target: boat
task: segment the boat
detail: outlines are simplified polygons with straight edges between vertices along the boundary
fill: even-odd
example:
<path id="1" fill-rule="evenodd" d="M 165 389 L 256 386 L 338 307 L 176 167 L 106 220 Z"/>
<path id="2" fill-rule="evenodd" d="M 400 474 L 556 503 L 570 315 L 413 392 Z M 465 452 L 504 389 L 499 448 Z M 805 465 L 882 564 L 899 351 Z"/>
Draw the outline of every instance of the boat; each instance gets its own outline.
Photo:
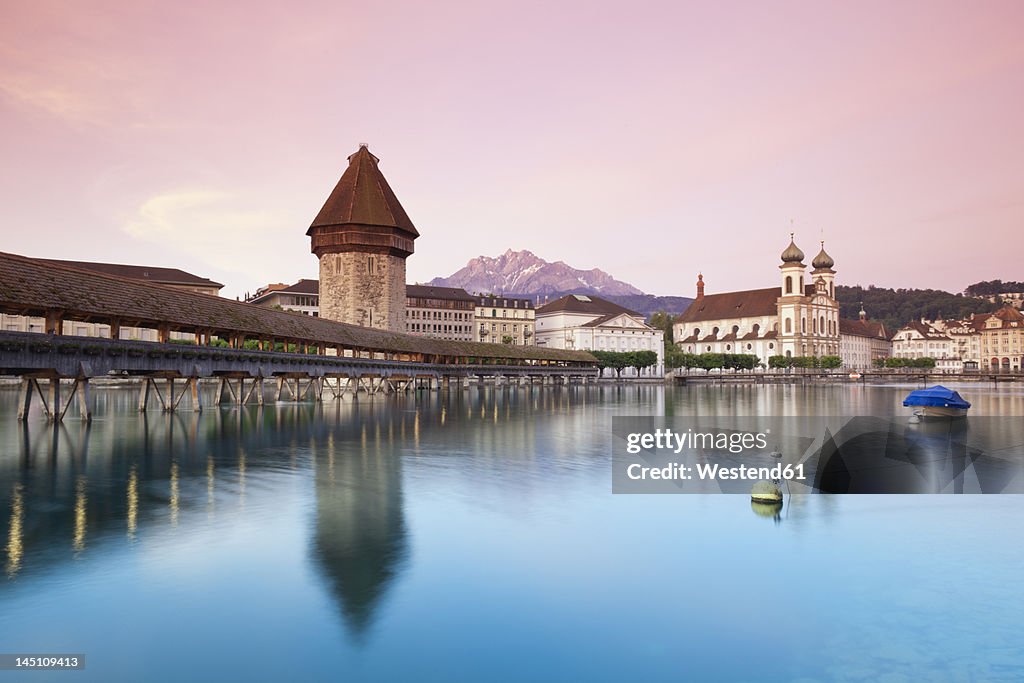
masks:
<path id="1" fill-rule="evenodd" d="M 862 377 L 861 373 L 855 371 L 850 373 L 849 374 L 849 379 L 854 380 L 858 380 L 862 378 Z"/>
<path id="2" fill-rule="evenodd" d="M 911 392 L 903 401 L 903 406 L 919 408 L 913 413 L 917 418 L 952 418 L 965 417 L 971 404 L 965 400 L 955 391 L 939 385 L 928 388 Z"/>

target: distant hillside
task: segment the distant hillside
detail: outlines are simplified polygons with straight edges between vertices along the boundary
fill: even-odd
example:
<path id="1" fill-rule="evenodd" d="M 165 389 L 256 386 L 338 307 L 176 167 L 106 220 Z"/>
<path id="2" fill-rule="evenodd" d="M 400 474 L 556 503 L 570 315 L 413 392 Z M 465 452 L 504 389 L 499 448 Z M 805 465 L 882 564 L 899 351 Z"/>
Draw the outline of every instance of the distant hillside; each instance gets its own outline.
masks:
<path id="1" fill-rule="evenodd" d="M 997 306 L 985 300 L 933 289 L 893 289 L 887 288 L 838 285 L 835 290 L 840 306 L 840 314 L 842 318 L 857 319 L 862 301 L 869 318 L 882 321 L 891 332 L 913 320 L 942 318 L 960 318 L 969 317 L 971 313 L 984 313 L 993 311 Z"/>
<path id="2" fill-rule="evenodd" d="M 635 295 L 605 296 L 608 300 L 645 315 L 645 319 L 657 312 L 665 312 L 675 316 L 683 313 L 693 300 L 692 298 L 673 296 L 658 296 L 645 294 Z"/>
<path id="3" fill-rule="evenodd" d="M 982 297 L 1011 293 L 1020 293 L 1024 292 L 1024 282 L 1014 281 L 1005 281 L 998 280 L 984 281 L 970 285 L 964 291 L 965 296 Z"/>
<path id="4" fill-rule="evenodd" d="M 595 294 L 602 296 L 629 295 L 643 295 L 642 291 L 627 283 L 617 280 L 607 273 L 598 269 L 582 270 L 574 268 L 560 261 L 551 263 L 526 250 L 518 251 L 509 250 L 497 257 L 481 256 L 470 260 L 467 265 L 450 276 L 433 278 L 428 284 L 435 286 L 458 287 L 473 293 L 517 294 L 525 296 L 551 295 L 569 292 Z"/>

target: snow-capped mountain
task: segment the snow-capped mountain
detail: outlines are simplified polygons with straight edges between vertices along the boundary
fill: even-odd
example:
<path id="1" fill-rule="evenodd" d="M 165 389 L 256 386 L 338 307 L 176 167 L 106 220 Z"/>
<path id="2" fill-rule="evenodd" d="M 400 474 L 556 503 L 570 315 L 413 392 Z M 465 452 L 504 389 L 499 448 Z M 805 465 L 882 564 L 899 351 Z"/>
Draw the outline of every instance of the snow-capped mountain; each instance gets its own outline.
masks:
<path id="1" fill-rule="evenodd" d="M 515 251 L 510 249 L 496 258 L 481 256 L 470 260 L 465 267 L 448 277 L 435 278 L 428 284 L 436 286 L 459 287 L 471 292 L 528 295 L 550 295 L 568 292 L 593 294 L 609 296 L 620 295 L 642 295 L 642 291 L 627 283 L 617 280 L 601 269 L 581 270 L 574 268 L 561 261 L 550 263 L 527 250 Z"/>

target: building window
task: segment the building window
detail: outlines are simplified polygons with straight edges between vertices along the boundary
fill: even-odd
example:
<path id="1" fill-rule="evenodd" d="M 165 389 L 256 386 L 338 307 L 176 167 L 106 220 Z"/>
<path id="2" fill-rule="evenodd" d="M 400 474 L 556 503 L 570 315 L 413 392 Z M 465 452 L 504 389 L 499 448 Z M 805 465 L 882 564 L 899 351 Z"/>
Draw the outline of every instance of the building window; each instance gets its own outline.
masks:
<path id="1" fill-rule="evenodd" d="M 787 276 L 785 283 L 786 290 L 786 294 L 792 294 L 793 290 L 793 280 L 792 276 Z"/>

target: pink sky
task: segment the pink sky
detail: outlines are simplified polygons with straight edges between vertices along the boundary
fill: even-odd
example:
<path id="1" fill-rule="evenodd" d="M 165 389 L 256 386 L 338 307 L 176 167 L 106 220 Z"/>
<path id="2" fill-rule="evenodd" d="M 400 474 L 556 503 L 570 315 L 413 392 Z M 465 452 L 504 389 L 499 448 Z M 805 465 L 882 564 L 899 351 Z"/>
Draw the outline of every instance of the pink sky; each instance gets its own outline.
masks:
<path id="1" fill-rule="evenodd" d="M 703 270 L 709 292 L 774 285 L 792 221 L 799 245 L 812 257 L 822 230 L 842 283 L 958 289 L 980 279 L 1022 279 L 1020 235 L 1024 220 L 1024 4 L 1019 2 L 737 3 L 552 3 L 540 2 L 270 3 L 40 2 L 0 4 L 0 250 L 30 255 L 179 267 L 222 281 L 231 297 L 266 283 L 317 275 L 305 231 L 360 142 L 366 141 L 422 236 L 407 266 L 410 283 L 452 273 L 474 256 L 522 248 L 582 268 L 598 267 L 651 293 L 692 295 L 695 273 Z"/>

